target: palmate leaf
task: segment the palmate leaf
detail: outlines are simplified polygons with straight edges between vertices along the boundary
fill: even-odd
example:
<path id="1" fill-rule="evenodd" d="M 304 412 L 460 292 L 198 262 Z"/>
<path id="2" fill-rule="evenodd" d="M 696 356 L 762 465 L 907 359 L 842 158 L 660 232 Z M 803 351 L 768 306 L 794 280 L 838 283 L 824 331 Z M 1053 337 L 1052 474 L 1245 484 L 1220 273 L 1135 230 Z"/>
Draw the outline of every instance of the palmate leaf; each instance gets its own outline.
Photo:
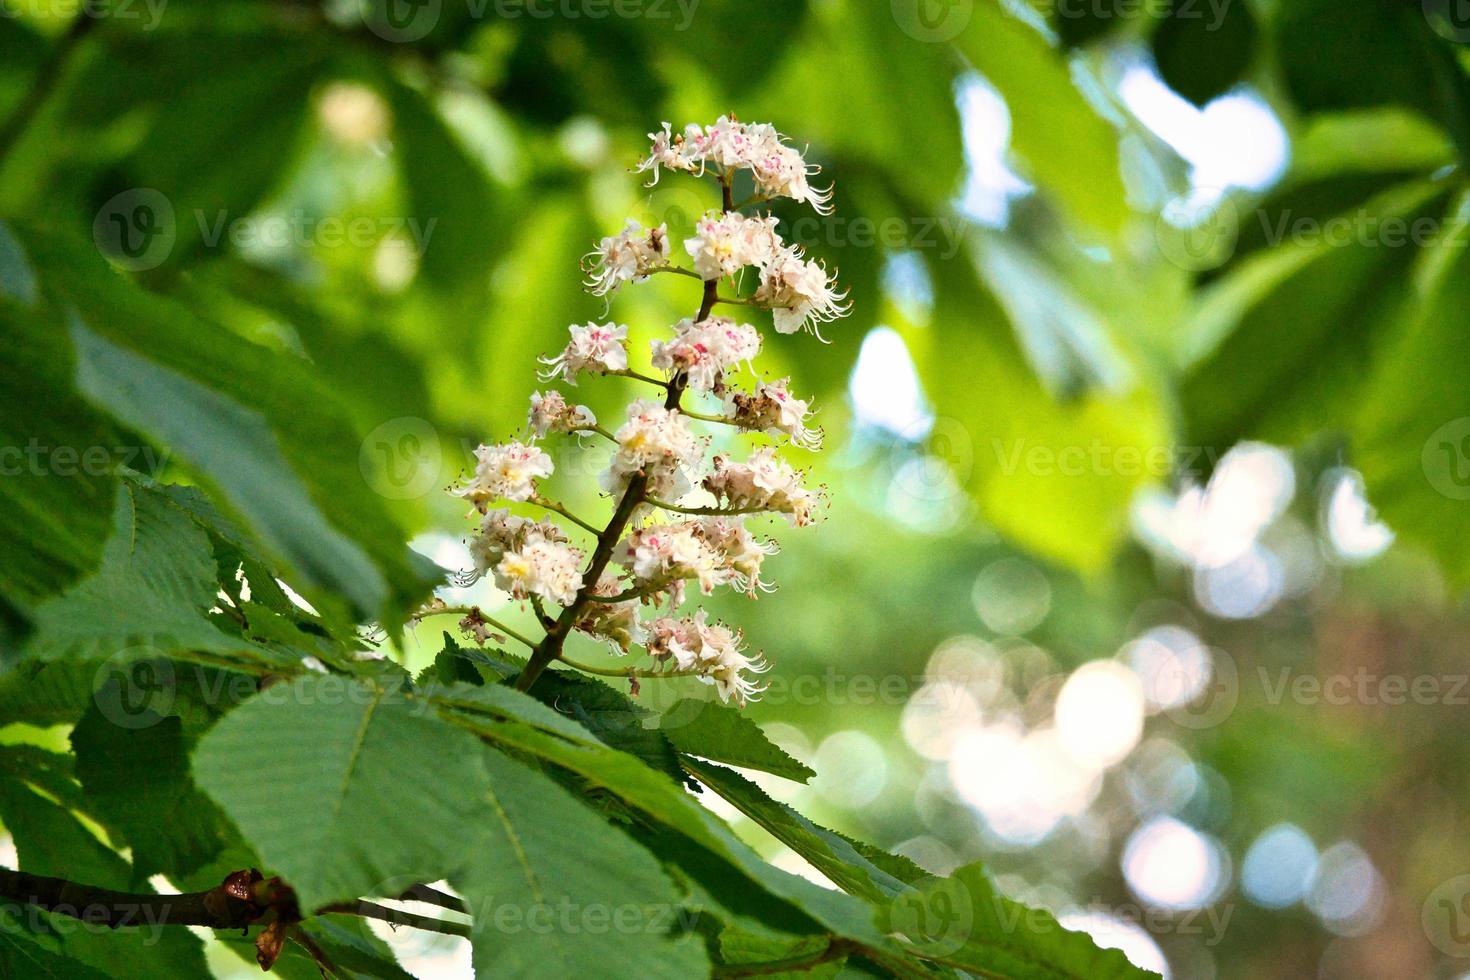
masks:
<path id="1" fill-rule="evenodd" d="M 789 903 L 829 932 L 861 944 L 875 956 L 887 956 L 900 963 L 903 955 L 875 926 L 875 910 L 856 899 L 823 888 L 767 864 L 720 821 L 665 775 L 654 771 L 632 757 L 592 741 L 573 743 L 523 724 L 487 719 L 479 723 L 461 719 L 469 728 L 497 745 L 533 756 L 582 776 L 589 784 L 607 790 L 652 821 L 673 830 L 713 858 L 725 864 L 727 873 L 741 874 L 780 903 Z"/>
<path id="2" fill-rule="evenodd" d="M 30 980 L 108 980 L 109 975 L 78 960 L 64 956 L 44 946 L 38 937 L 28 932 L 23 923 L 13 921 L 13 911 L 0 909 L 0 976 L 13 977 L 24 977 Z"/>
<path id="3" fill-rule="evenodd" d="M 670 707 L 660 719 L 660 730 L 678 750 L 687 754 L 748 769 L 758 770 L 804 783 L 814 775 L 814 771 L 788 754 L 769 740 L 761 729 L 746 715 L 726 705 L 699 699 L 683 699 Z"/>
<path id="4" fill-rule="evenodd" d="M 37 793 L 23 783 L 0 776 L 0 820 L 14 840 L 21 870 L 111 889 L 149 891 L 146 885 L 137 885 L 134 869 L 83 826 L 71 812 Z M 118 980 L 155 980 L 159 977 L 208 976 L 201 942 L 187 930 L 159 923 L 115 930 L 27 908 L 15 913 L 60 941 L 56 951 Z M 22 972 L 0 975 L 22 977 L 32 975 Z M 0 937 L 10 931 L 0 927 Z M 87 976 L 82 970 L 70 975 Z"/>
<path id="5" fill-rule="evenodd" d="M 1000 0 L 977 0 L 970 24 L 955 40 L 964 54 L 1005 99 L 1010 116 L 1012 146 L 1025 163 L 1025 172 L 1079 224 L 1107 235 L 1116 234 L 1131 216 L 1120 168 L 1118 135 L 1074 85 L 1067 62 L 1036 29 L 1014 16 Z"/>
<path id="6" fill-rule="evenodd" d="M 227 507 L 272 554 L 317 607 L 342 619 L 381 618 L 391 625 L 426 592 L 438 574 L 430 562 L 408 551 L 403 535 L 359 470 L 357 449 L 360 441 L 331 396 L 304 361 L 251 343 L 218 326 L 200 320 L 183 307 L 129 284 L 96 257 L 69 242 L 31 233 L 23 238 L 37 266 L 46 270 L 41 285 L 76 353 L 75 386 L 93 403 L 169 451 L 169 461 L 187 465 L 215 490 L 214 499 Z"/>
<path id="7" fill-rule="evenodd" d="M 930 257 L 936 286 L 932 329 L 913 340 L 930 346 L 915 355 L 927 390 L 932 392 L 944 427 L 935 429 L 959 481 L 976 499 L 983 517 L 1011 539 L 1036 554 L 1094 574 L 1104 567 L 1127 529 L 1129 508 L 1137 488 L 1150 479 L 1145 466 L 1113 465 L 1127 453 L 1138 462 L 1173 444 L 1161 395 L 1141 372 L 1126 372 L 1106 384 L 1093 383 L 1080 392 L 1056 392 L 1043 383 L 1021 343 L 1011 316 L 986 286 L 968 252 L 947 259 Z M 1088 463 L 1093 457 L 1107 462 L 1094 466 Z"/>
<path id="8" fill-rule="evenodd" d="M 376 893 L 385 882 L 404 876 L 431 882 L 461 869 L 486 814 L 484 799 L 488 784 L 477 741 L 422 711 L 398 686 L 332 675 L 302 677 L 270 687 L 225 717 L 198 744 L 193 764 L 196 783 L 217 802 L 270 869 L 282 876 L 296 891 L 304 911 Z"/>
<path id="9" fill-rule="evenodd" d="M 696 778 L 805 859 L 845 891 L 858 897 L 881 904 L 904 890 L 905 883 L 873 863 L 842 836 L 818 826 L 790 807 L 772 799 L 756 785 L 730 769 L 691 759 L 684 764 Z"/>
<path id="10" fill-rule="evenodd" d="M 4 446 L 5 477 L 0 482 L 0 549 L 7 557 L 0 565 L 0 611 L 9 606 L 22 619 L 37 602 L 67 586 L 97 565 L 109 526 L 116 481 L 109 464 L 139 449 L 71 390 L 72 356 L 64 337 L 33 306 L 36 302 L 35 272 L 25 251 L 6 226 L 0 222 L 0 315 L 7 333 L 7 355 L 0 363 L 0 401 L 7 407 L 0 415 L 0 446 Z M 102 454 L 102 467 L 94 466 L 97 453 Z"/>
<path id="11" fill-rule="evenodd" d="M 89 806 L 110 827 L 118 831 L 132 852 L 135 875 L 143 880 L 157 871 L 173 875 L 188 874 L 206 865 L 220 853 L 232 831 L 212 803 L 198 792 L 188 773 L 188 743 L 180 717 L 131 717 L 126 726 L 116 724 L 94 705 L 73 729 L 70 739 L 76 756 L 76 776 L 82 785 Z"/>
<path id="12" fill-rule="evenodd" d="M 1379 370 L 1364 390 L 1356 391 L 1357 410 L 1351 422 L 1353 463 L 1363 471 L 1368 499 L 1394 531 L 1432 551 L 1455 582 L 1470 582 L 1470 562 L 1462 545 L 1470 528 L 1470 405 L 1465 383 L 1470 367 L 1465 341 L 1470 313 L 1470 197 L 1462 196 L 1451 210 L 1441 239 L 1421 255 L 1411 280 L 1412 298 L 1406 311 L 1404 333 L 1385 354 Z"/>
<path id="13" fill-rule="evenodd" d="M 132 659 L 201 651 L 223 654 L 254 655 L 251 645 L 220 630 L 206 615 L 217 599 L 216 569 L 206 535 L 182 512 L 156 492 L 127 481 L 118 486 L 113 504 L 113 525 L 98 571 L 61 594 L 44 602 L 33 611 L 34 632 L 22 652 L 37 659 L 126 657 Z"/>
<path id="14" fill-rule="evenodd" d="M 916 944 L 921 953 L 941 963 L 981 976 L 1026 980 L 1157 980 L 1158 975 L 1133 966 L 1120 950 L 1098 948 L 1086 934 L 1063 929 L 1049 912 L 1026 907 L 999 894 L 980 865 L 969 865 L 944 878 L 931 880 L 899 894 L 889 906 L 887 926 Z"/>
<path id="15" fill-rule="evenodd" d="M 1224 449 L 1243 437 L 1289 443 L 1310 437 L 1361 401 L 1361 385 L 1371 376 L 1377 356 L 1389 344 L 1408 294 L 1407 275 L 1416 248 L 1387 246 L 1386 241 L 1293 236 L 1288 227 L 1285 240 L 1273 248 L 1257 251 L 1200 294 L 1196 310 L 1184 326 L 1189 369 L 1181 391 L 1189 444 Z M 1398 221 L 1407 229 L 1418 218 L 1439 213 L 1447 187 L 1428 180 L 1401 184 L 1375 196 L 1351 212 L 1355 232 L 1368 232 Z"/>
<path id="16" fill-rule="evenodd" d="M 551 780 L 496 752 L 488 751 L 484 760 L 489 776 L 489 815 L 480 819 L 486 836 L 474 850 L 468 867 L 453 880 L 474 913 L 474 963 L 478 975 L 510 978 L 590 975 L 682 978 L 707 974 L 708 962 L 701 942 L 693 934 L 669 942 L 661 938 L 678 924 L 678 894 L 653 857 Z"/>

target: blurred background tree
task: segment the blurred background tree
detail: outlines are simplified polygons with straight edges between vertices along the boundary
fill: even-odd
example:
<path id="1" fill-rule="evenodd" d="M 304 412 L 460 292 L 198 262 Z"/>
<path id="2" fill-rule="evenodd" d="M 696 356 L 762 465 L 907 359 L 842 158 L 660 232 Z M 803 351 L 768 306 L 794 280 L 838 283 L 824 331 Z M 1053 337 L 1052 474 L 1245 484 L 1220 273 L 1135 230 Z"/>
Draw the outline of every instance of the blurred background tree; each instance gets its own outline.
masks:
<path id="1" fill-rule="evenodd" d="M 465 469 L 472 446 L 518 430 L 534 381 L 523 367 L 605 306 L 579 288 L 578 261 L 630 211 L 682 238 L 709 202 L 670 180 L 642 190 L 628 174 L 651 128 L 735 114 L 802 135 L 838 190 L 837 218 L 778 210 L 784 235 L 840 271 L 855 310 L 818 353 L 774 337 L 758 367 L 818 402 L 830 452 L 809 462 L 832 487 L 832 515 L 819 534 L 787 534 L 779 593 L 726 611 L 775 662 L 770 693 L 749 713 L 821 774 L 811 786 L 768 782 L 815 819 L 894 848 L 936 872 L 983 858 L 1006 889 L 1176 979 L 1461 977 L 1470 939 L 1458 916 L 1470 887 L 1470 786 L 1456 761 L 1466 746 L 1466 539 L 1470 524 L 1470 285 L 1464 164 L 1470 145 L 1467 27 L 1454 0 L 494 0 L 110 0 L 2 0 L 0 48 L 0 215 L 47 246 L 41 268 L 84 296 L 112 339 L 229 378 L 281 439 L 290 471 L 358 481 L 333 520 L 404 536 L 446 569 L 464 567 L 462 514 L 438 491 Z M 8 535 L 6 585 L 38 597 L 98 559 L 10 483 L 0 494 Z M 391 622 L 425 580 L 399 567 L 376 578 L 282 524 L 277 547 L 312 582 Z M 609 315 L 647 330 L 686 316 L 675 283 L 618 295 Z M 70 340 L 19 334 L 6 371 L 17 385 L 71 362 Z M 99 285 L 99 253 L 171 310 L 167 330 Z M 297 397 L 347 416 L 340 433 L 291 430 Z M 0 237 L 0 279 L 12 297 L 34 288 L 9 231 Z M 444 622 L 430 622 L 399 653 L 417 666 L 433 657 Z M 58 403 L 45 418 L 13 418 L 8 433 L 47 434 L 73 409 Z M 232 360 L 240 339 L 285 358 Z M 600 466 L 592 452 L 557 460 L 563 473 Z M 101 480 L 76 484 L 77 499 L 110 500 Z M 460 949 L 420 950 L 449 975 Z M 747 826 L 778 864 L 801 861 Z M 118 414 L 167 448 L 147 418 Z M 468 599 L 504 606 L 483 584 Z"/>

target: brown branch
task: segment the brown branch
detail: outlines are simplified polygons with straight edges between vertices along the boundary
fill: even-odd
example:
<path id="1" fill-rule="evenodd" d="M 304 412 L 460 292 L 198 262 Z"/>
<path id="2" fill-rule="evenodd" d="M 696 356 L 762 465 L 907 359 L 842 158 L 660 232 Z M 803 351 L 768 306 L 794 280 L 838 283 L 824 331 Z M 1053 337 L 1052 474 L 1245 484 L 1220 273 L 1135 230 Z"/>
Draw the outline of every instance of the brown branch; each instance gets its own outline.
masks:
<path id="1" fill-rule="evenodd" d="M 258 872 L 241 871 L 231 874 L 220 885 L 205 891 L 172 895 L 122 892 L 0 867 L 0 898 L 35 906 L 50 912 L 113 928 L 165 925 L 202 926 L 218 929 L 244 928 L 264 915 L 270 906 L 260 903 L 259 887 L 262 883 Z"/>

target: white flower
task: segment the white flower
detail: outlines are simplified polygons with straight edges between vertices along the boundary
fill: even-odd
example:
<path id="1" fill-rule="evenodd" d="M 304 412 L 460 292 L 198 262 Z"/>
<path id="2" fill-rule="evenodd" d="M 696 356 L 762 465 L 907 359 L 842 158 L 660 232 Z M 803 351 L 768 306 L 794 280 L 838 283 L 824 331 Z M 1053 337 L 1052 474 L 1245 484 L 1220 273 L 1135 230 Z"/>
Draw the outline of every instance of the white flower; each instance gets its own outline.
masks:
<path id="1" fill-rule="evenodd" d="M 820 167 L 806 163 L 801 152 L 785 144 L 783 136 L 770 124 L 746 124 L 722 115 L 713 125 L 706 127 L 690 124 L 678 135 L 666 121 L 659 132 L 650 133 L 650 153 L 637 167 L 638 172 L 653 171 L 649 184 L 657 182 L 661 168 L 690 173 L 704 173 L 707 167 L 713 167 L 722 175 L 743 169 L 751 171 L 758 191 L 765 198 L 784 196 L 812 205 L 820 214 L 830 213 L 831 189 L 817 190 L 810 185 L 810 178 L 820 172 Z"/>
<path id="2" fill-rule="evenodd" d="M 758 331 L 751 325 L 737 323 L 729 318 L 711 317 L 696 324 L 688 317 L 675 325 L 676 338 L 665 342 L 654 341 L 652 345 L 652 364 L 672 375 L 682 371 L 687 374 L 687 387 L 699 391 L 709 391 L 717 385 L 725 372 L 743 362 L 749 362 L 759 353 L 761 341 Z"/>
<path id="3" fill-rule="evenodd" d="M 625 489 L 632 476 L 641 471 L 648 475 L 648 493 L 657 497 L 682 496 L 690 486 L 685 470 L 699 462 L 704 446 L 690 431 L 686 417 L 653 401 L 639 399 L 630 406 L 628 421 L 614 434 L 618 445 L 609 468 L 602 476 L 602 488 L 611 494 Z"/>
<path id="4" fill-rule="evenodd" d="M 657 267 L 668 263 L 669 244 L 666 225 L 646 230 L 635 219 L 629 219 L 624 230 L 617 235 L 604 237 L 587 257 L 584 267 L 589 276 L 587 287 L 595 295 L 604 296 L 613 293 L 624 283 L 644 279 Z"/>
<path id="5" fill-rule="evenodd" d="M 756 697 L 762 689 L 745 672 L 760 673 L 769 668 L 758 658 L 747 657 L 740 652 L 743 635 L 720 624 L 708 624 L 705 610 L 699 610 L 693 618 L 660 617 L 649 625 L 647 647 L 652 658 L 671 660 L 678 669 L 697 671 L 700 680 L 715 685 L 722 701 L 734 700 L 742 705 Z"/>
<path id="6" fill-rule="evenodd" d="M 768 510 L 784 514 L 793 526 L 803 526 L 813 522 L 821 495 L 801 486 L 801 474 L 775 455 L 774 447 L 764 447 L 755 451 L 746 463 L 732 463 L 727 456 L 719 455 L 712 459 L 713 471 L 703 482 L 703 486 L 718 498 L 724 498 L 733 508 Z"/>
<path id="7" fill-rule="evenodd" d="M 543 438 L 550 432 L 570 432 L 588 428 L 596 424 L 595 416 L 586 406 L 569 404 L 560 392 L 550 391 L 543 393 L 532 393 L 527 427 L 535 438 Z"/>
<path id="8" fill-rule="evenodd" d="M 536 494 L 534 480 L 552 475 L 554 467 L 550 456 L 536 447 L 518 442 L 492 446 L 481 445 L 474 451 L 478 461 L 473 477 L 465 484 L 453 490 L 454 495 L 471 500 L 483 514 L 488 501 L 499 499 L 524 502 Z"/>
<path id="9" fill-rule="evenodd" d="M 657 183 L 661 167 L 677 171 L 692 172 L 701 168 L 702 164 L 689 153 L 684 134 L 672 134 L 670 122 L 665 121 L 660 131 L 648 134 L 651 144 L 650 155 L 637 166 L 637 172 L 652 171 L 653 175 L 649 182 L 650 185 Z"/>
<path id="10" fill-rule="evenodd" d="M 619 560 L 643 588 L 658 589 L 684 579 L 697 579 L 703 593 L 708 595 L 718 586 L 730 581 L 734 575 L 722 554 L 707 540 L 699 523 L 693 521 L 675 525 L 649 525 L 633 531 L 622 543 L 617 554 Z"/>
<path id="11" fill-rule="evenodd" d="M 789 436 L 794 444 L 803 448 L 815 450 L 820 448 L 823 436 L 822 429 L 808 427 L 806 422 L 811 413 L 809 402 L 795 397 L 788 390 L 789 377 L 772 382 L 758 382 L 753 392 L 749 394 L 732 390 L 725 395 L 725 416 L 739 426 L 773 435 L 782 434 Z"/>
<path id="12" fill-rule="evenodd" d="M 559 542 L 533 536 L 517 549 L 506 553 L 493 569 L 496 585 L 518 599 L 526 599 L 534 595 L 564 607 L 572 604 L 582 583 L 581 567 L 583 556 L 582 551 Z"/>
<path id="13" fill-rule="evenodd" d="M 569 384 L 576 385 L 576 374 L 584 371 L 596 374 L 612 371 L 624 371 L 628 366 L 626 343 L 628 330 L 627 326 L 610 323 L 598 324 L 590 322 L 584 326 L 573 325 L 569 329 L 571 339 L 561 354 L 554 358 L 539 358 L 549 368 L 541 373 L 542 381 L 549 381 L 558 376 L 563 377 Z"/>
<path id="14" fill-rule="evenodd" d="M 631 645 L 646 643 L 647 632 L 639 616 L 639 601 L 635 599 L 614 603 L 593 601 L 589 603 L 575 625 L 576 629 L 605 640 L 622 653 L 627 653 Z M 608 598 L 617 596 L 625 589 L 616 577 L 605 572 L 592 591 L 593 595 Z"/>
<path id="15" fill-rule="evenodd" d="M 564 532 L 548 518 L 534 520 L 514 515 L 504 509 L 495 509 L 484 513 L 478 532 L 469 542 L 469 549 L 475 564 L 474 579 L 494 569 L 508 552 L 520 549 L 531 540 L 542 540 L 564 544 L 568 539 Z"/>
<path id="16" fill-rule="evenodd" d="M 831 187 L 819 191 L 810 185 L 809 178 L 820 172 L 820 167 L 807 164 L 799 151 L 783 144 L 783 138 L 773 127 L 763 124 L 749 126 L 749 134 L 757 148 L 752 152 L 749 165 L 759 191 L 766 197 L 782 196 L 811 204 L 819 214 L 831 213 Z"/>
<path id="17" fill-rule="evenodd" d="M 773 310 L 774 327 L 779 333 L 790 334 L 806 326 L 821 339 L 815 323 L 828 322 L 848 314 L 851 306 L 845 301 L 847 293 L 836 290 L 826 270 L 818 261 L 802 259 L 798 246 L 784 248 L 762 271 L 762 282 L 754 297 L 755 301 Z"/>
<path id="18" fill-rule="evenodd" d="M 763 266 L 774 258 L 782 247 L 782 242 L 775 230 L 777 219 L 773 217 L 747 217 L 737 212 L 722 213 L 717 211 L 706 215 L 697 223 L 695 236 L 685 241 L 685 247 L 693 260 L 695 270 L 705 281 L 733 275 L 747 265 Z"/>
<path id="19" fill-rule="evenodd" d="M 757 591 L 771 591 L 774 587 L 760 578 L 761 568 L 765 558 L 778 553 L 779 547 L 772 541 L 758 542 L 745 525 L 743 516 L 707 517 L 699 522 L 701 535 L 708 546 L 717 551 L 726 576 L 727 583 L 736 589 L 754 596 Z"/>

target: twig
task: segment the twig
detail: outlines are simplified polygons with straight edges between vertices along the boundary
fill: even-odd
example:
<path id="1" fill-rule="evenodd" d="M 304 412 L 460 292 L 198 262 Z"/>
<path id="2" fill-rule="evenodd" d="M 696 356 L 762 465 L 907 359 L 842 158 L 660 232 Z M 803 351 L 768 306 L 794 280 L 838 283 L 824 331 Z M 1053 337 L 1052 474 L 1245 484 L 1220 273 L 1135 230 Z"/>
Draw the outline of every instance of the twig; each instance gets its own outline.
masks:
<path id="1" fill-rule="evenodd" d="M 237 872 L 227 877 L 220 885 L 205 891 L 170 895 L 123 892 L 0 867 L 0 896 L 54 913 L 113 928 L 165 925 L 198 926 L 220 929 L 243 928 L 261 917 L 266 910 L 252 898 L 251 871 Z"/>
<path id="2" fill-rule="evenodd" d="M 528 502 L 543 508 L 557 513 L 595 535 L 600 533 L 600 529 L 573 514 L 563 505 L 538 495 L 533 495 Z"/>
<path id="3" fill-rule="evenodd" d="M 412 928 L 454 936 L 467 937 L 471 936 L 471 927 L 469 923 L 454 922 L 391 908 L 367 900 L 336 904 L 319 909 L 317 914 L 342 914 L 353 915 L 385 922 L 397 926 L 407 926 Z"/>
<path id="4" fill-rule="evenodd" d="M 666 679 L 697 675 L 700 671 L 694 668 L 666 671 L 632 668 L 602 668 L 589 665 L 570 659 L 563 654 L 558 656 L 558 661 L 579 671 L 600 676 L 623 678 Z"/>
<path id="5" fill-rule="evenodd" d="M 655 507 L 673 512 L 691 515 L 708 516 L 724 516 L 766 512 L 768 508 L 758 507 L 723 508 L 719 507 L 686 507 L 669 503 L 652 498 L 647 498 L 646 502 Z"/>
<path id="6" fill-rule="evenodd" d="M 659 379 L 628 369 L 622 369 L 618 370 L 612 370 L 604 372 L 606 375 L 629 378 L 667 389 L 671 388 L 671 383 L 667 381 Z"/>

